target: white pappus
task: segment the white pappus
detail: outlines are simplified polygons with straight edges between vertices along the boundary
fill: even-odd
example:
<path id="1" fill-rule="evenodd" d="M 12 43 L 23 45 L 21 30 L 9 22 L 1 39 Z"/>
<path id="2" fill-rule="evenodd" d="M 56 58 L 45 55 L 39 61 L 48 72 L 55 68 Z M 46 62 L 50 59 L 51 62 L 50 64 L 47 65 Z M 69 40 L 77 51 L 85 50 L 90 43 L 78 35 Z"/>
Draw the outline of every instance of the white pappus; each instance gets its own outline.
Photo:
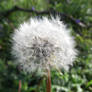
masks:
<path id="1" fill-rule="evenodd" d="M 15 64 L 20 65 L 24 72 L 28 73 L 32 73 L 38 71 L 42 72 L 40 73 L 45 73 L 45 70 L 48 68 L 52 69 L 55 68 L 59 69 L 63 68 L 67 70 L 69 67 L 69 65 L 73 65 L 72 64 L 75 59 L 77 54 L 77 50 L 75 48 L 76 43 L 75 45 L 74 37 L 72 36 L 71 35 L 71 30 L 67 29 L 63 23 L 61 22 L 59 18 L 54 18 L 48 19 L 47 17 L 43 17 L 42 19 L 31 18 L 29 21 L 29 22 L 22 23 L 18 29 L 16 29 L 12 36 L 12 45 L 13 43 L 12 49 L 12 53 L 16 58 Z"/>

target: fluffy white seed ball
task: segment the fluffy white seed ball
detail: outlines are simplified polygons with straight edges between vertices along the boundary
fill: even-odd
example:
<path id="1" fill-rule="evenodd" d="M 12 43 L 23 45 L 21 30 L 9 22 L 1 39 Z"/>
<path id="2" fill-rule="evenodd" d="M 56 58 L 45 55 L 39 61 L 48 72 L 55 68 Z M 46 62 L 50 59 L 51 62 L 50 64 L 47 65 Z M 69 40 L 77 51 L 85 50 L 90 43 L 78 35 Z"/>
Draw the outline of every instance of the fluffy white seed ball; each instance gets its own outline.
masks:
<path id="1" fill-rule="evenodd" d="M 55 68 L 62 69 L 60 68 L 68 69 L 69 65 L 73 65 L 72 64 L 76 57 L 77 53 L 76 49 L 75 48 L 75 44 L 74 39 L 70 34 L 70 30 L 68 30 L 65 26 L 59 19 L 60 18 L 53 19 L 55 18 L 49 19 L 46 17 L 43 18 L 39 20 L 35 18 L 31 18 L 29 22 L 25 22 L 24 24 L 20 25 L 19 29 L 16 29 L 13 35 L 12 36 L 13 42 L 12 53 L 16 58 L 15 64 L 20 65 L 24 72 L 26 72 L 30 73 L 35 72 L 39 70 L 43 73 L 48 68 Z"/>

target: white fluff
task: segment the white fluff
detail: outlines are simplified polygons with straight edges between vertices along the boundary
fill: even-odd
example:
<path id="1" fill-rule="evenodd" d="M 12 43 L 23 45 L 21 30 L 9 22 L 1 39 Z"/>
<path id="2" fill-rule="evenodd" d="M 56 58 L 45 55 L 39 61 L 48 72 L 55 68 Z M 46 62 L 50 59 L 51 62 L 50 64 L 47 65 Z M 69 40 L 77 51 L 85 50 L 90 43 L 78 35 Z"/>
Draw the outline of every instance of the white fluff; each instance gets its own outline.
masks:
<path id="1" fill-rule="evenodd" d="M 20 25 L 19 29 L 16 29 L 13 35 L 12 36 L 13 42 L 12 53 L 16 58 L 17 60 L 14 62 L 18 65 L 20 65 L 24 72 L 32 73 L 37 71 L 40 70 L 42 74 L 43 73 L 44 73 L 47 68 L 53 69 L 51 68 L 56 68 L 60 69 L 63 68 L 67 70 L 70 64 L 71 66 L 76 57 L 77 53 L 76 49 L 75 48 L 75 44 L 74 39 L 70 34 L 70 30 L 68 30 L 65 26 L 59 19 L 60 18 L 53 19 L 55 18 L 49 19 L 46 17 L 43 18 L 39 20 L 35 18 L 31 18 L 29 22 L 25 22 L 24 24 Z"/>

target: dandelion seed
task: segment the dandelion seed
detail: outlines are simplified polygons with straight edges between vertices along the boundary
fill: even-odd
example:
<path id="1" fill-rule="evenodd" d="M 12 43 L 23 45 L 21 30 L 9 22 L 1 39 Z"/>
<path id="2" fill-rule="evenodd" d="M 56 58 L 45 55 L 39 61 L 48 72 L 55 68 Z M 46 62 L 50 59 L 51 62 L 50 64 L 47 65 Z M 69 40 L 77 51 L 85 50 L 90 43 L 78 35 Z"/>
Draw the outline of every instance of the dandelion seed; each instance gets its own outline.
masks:
<path id="1" fill-rule="evenodd" d="M 69 67 L 69 65 L 73 65 L 72 64 L 75 59 L 77 54 L 77 49 L 76 51 L 75 46 L 74 37 L 71 36 L 70 31 L 65 26 L 59 19 L 60 18 L 53 19 L 55 18 L 49 19 L 46 17 L 41 18 L 43 19 L 38 20 L 35 18 L 31 18 L 30 21 L 26 23 L 26 22 L 20 26 L 18 30 L 17 28 L 12 36 L 13 42 L 12 53 L 16 58 L 17 59 L 15 63 L 18 65 L 20 65 L 24 72 L 28 73 L 32 73 L 36 71 L 40 71 L 41 73 L 45 73 L 46 69 L 52 69 L 54 68 L 59 69 L 63 68 L 67 70 Z"/>

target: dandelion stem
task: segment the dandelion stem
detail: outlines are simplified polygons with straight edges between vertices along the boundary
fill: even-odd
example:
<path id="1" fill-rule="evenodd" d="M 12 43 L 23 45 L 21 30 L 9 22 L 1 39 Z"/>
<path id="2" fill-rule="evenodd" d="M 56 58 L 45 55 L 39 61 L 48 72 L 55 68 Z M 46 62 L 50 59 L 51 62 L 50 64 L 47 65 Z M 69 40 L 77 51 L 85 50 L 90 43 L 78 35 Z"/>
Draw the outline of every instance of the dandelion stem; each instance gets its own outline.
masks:
<path id="1" fill-rule="evenodd" d="M 19 85 L 18 92 L 21 92 L 21 88 L 22 84 L 21 86 L 21 80 L 19 80 Z"/>
<path id="2" fill-rule="evenodd" d="M 50 73 L 50 69 L 48 69 L 47 72 L 47 86 L 46 84 L 47 88 L 47 90 L 46 88 L 47 92 L 51 92 L 51 78 Z"/>

